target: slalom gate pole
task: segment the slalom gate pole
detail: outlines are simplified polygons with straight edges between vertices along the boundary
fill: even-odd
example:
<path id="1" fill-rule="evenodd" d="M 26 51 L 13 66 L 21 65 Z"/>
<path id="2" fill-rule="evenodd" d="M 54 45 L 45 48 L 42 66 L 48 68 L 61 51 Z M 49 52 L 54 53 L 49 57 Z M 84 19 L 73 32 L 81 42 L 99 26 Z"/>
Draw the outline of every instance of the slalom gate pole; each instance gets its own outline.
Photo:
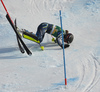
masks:
<path id="1" fill-rule="evenodd" d="M 10 18 L 11 20 L 11 17 L 10 16 L 4 3 L 3 0 L 1 0 L 1 2 L 6 12 Z M 10 21 L 14 24 L 12 20 Z"/>
<path id="2" fill-rule="evenodd" d="M 66 74 L 66 65 L 65 60 L 65 56 L 64 43 L 64 39 L 63 32 L 62 21 L 61 10 L 59 10 L 60 18 L 61 29 L 62 33 L 62 37 L 63 49 L 63 57 L 64 65 L 64 69 L 65 81 L 65 87 L 67 85 L 67 81 Z"/>

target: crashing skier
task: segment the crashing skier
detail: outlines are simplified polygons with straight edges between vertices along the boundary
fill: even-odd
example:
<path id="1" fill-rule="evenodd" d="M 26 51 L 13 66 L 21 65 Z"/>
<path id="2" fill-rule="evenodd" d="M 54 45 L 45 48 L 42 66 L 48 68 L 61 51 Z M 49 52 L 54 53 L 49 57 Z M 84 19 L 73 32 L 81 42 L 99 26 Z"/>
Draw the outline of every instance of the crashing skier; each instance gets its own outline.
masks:
<path id="1" fill-rule="evenodd" d="M 50 34 L 56 38 L 55 40 L 53 37 L 52 41 L 55 41 L 53 42 L 58 43 L 58 45 L 62 48 L 63 48 L 62 39 L 62 32 L 60 27 L 59 26 L 47 23 L 43 22 L 45 23 L 42 23 L 38 26 L 36 34 L 33 33 L 28 31 L 29 30 L 23 29 L 19 30 L 18 28 L 17 30 L 22 33 L 23 38 L 25 38 L 29 40 L 33 41 L 40 44 L 42 42 L 45 35 L 45 33 L 46 33 Z M 64 40 L 64 48 L 66 48 L 70 46 L 70 42 L 71 44 L 74 38 L 73 34 L 68 32 L 68 30 L 63 30 Z"/>

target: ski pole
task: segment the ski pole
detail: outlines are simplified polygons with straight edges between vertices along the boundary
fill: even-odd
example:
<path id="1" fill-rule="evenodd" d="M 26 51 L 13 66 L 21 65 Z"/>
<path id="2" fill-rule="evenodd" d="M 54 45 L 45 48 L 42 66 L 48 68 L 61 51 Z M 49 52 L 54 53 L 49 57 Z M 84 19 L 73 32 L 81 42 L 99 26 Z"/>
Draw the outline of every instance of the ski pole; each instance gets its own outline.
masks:
<path id="1" fill-rule="evenodd" d="M 67 81 L 66 74 L 66 65 L 65 60 L 65 56 L 64 43 L 64 39 L 63 32 L 62 21 L 61 10 L 59 11 L 60 17 L 60 21 L 62 34 L 62 38 L 63 50 L 63 57 L 64 65 L 64 69 L 65 81 L 65 87 L 67 85 Z"/>

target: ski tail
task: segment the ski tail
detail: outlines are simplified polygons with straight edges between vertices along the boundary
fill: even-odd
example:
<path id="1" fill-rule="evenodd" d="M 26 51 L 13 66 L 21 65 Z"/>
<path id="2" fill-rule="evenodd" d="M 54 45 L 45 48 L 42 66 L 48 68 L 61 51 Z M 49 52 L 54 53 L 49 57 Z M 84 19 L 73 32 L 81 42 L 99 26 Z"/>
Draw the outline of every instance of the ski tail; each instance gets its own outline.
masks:
<path id="1" fill-rule="evenodd" d="M 14 25 L 17 31 L 20 36 L 21 38 L 22 36 L 20 32 L 19 33 L 19 28 L 17 26 L 17 20 L 15 18 L 14 23 Z"/>
<path id="2" fill-rule="evenodd" d="M 21 53 L 25 53 L 24 48 L 23 48 L 17 35 L 16 36 L 18 45 L 21 52 Z M 15 27 L 17 31 L 17 25 L 16 18 L 14 22 L 15 26 Z"/>

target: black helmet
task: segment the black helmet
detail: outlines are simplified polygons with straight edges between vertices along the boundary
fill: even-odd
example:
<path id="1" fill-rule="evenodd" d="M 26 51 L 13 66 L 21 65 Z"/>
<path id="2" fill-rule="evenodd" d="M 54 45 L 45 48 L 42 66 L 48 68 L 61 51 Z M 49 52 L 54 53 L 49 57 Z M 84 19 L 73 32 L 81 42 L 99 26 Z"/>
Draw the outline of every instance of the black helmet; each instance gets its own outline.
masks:
<path id="1" fill-rule="evenodd" d="M 67 34 L 65 34 L 64 37 L 64 42 L 68 43 L 69 44 L 73 41 L 74 37 L 73 34 L 69 33 Z"/>

